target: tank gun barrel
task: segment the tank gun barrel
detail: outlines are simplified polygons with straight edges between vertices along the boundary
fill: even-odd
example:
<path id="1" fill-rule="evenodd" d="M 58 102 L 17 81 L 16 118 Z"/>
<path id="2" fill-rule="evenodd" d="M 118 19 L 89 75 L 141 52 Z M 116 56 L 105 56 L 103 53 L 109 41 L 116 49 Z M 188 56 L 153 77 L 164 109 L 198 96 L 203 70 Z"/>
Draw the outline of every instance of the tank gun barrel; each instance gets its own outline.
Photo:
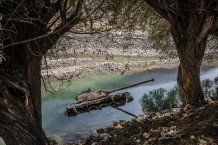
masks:
<path id="1" fill-rule="evenodd" d="M 143 84 L 154 81 L 154 79 L 149 79 L 151 80 L 148 80 L 141 82 L 131 85 L 130 85 L 123 87 L 111 90 L 107 91 L 107 94 L 109 94 L 113 92 L 119 91 L 125 89 L 137 86 Z"/>

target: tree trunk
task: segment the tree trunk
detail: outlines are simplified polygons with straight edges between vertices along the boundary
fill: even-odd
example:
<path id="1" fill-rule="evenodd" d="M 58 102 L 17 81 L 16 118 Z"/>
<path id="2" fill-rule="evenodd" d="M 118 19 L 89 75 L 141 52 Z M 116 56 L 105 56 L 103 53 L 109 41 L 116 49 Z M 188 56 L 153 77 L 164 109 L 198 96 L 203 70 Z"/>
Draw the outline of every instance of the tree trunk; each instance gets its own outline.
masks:
<path id="1" fill-rule="evenodd" d="M 41 58 L 36 58 L 29 62 L 28 63 L 26 67 L 26 79 L 29 85 L 29 93 L 31 94 L 32 104 L 33 102 L 34 113 L 39 124 L 39 126 L 42 126 L 41 106 Z"/>
<path id="2" fill-rule="evenodd" d="M 50 0 L 30 0 L 32 1 L 23 0 L 10 1 L 8 0 L 0 2 L 1 23 L 2 29 L 0 35 L 0 39 L 5 49 L 1 50 L 4 60 L 0 61 L 0 135 L 8 145 L 43 145 L 48 144 L 44 131 L 42 129 L 41 104 L 41 58 L 48 50 L 52 48 L 61 36 L 68 31 L 75 25 L 79 23 L 82 9 L 82 1 L 77 1 L 70 14 L 66 1 L 51 2 Z M 56 20 L 53 18 L 60 12 L 61 14 L 61 18 L 60 23 L 56 27 Z"/>
<path id="3" fill-rule="evenodd" d="M 161 16 L 168 21 L 171 27 L 171 33 L 173 37 L 177 51 L 178 57 L 179 55 L 180 65 L 178 71 L 178 76 L 177 80 L 179 88 L 180 95 L 184 106 L 189 105 L 187 104 L 198 106 L 204 100 L 204 96 L 201 88 L 200 81 L 200 68 L 206 47 L 206 43 L 208 36 L 216 32 L 217 26 L 216 21 L 217 23 L 217 16 L 215 12 L 217 8 L 217 1 L 208 1 L 204 0 L 200 1 L 172 1 L 148 0 L 144 1 L 149 5 Z"/>
<path id="4" fill-rule="evenodd" d="M 184 106 L 186 106 L 188 104 L 192 105 L 197 106 L 203 101 L 204 101 L 204 95 L 200 84 L 200 68 L 195 68 L 191 65 L 187 63 L 180 63 L 178 70 L 178 74 L 177 81 L 179 88 L 179 92 Z"/>
<path id="5" fill-rule="evenodd" d="M 204 100 L 204 95 L 201 87 L 200 76 L 200 69 L 204 54 L 206 46 L 206 43 L 207 37 L 206 37 L 200 41 L 197 40 L 200 40 L 192 36 L 192 39 L 184 33 L 177 33 L 175 29 L 172 32 L 175 42 L 180 62 L 180 64 L 178 70 L 178 74 L 177 81 L 179 89 L 180 96 L 182 100 L 184 106 L 188 105 L 199 106 Z"/>
<path id="6" fill-rule="evenodd" d="M 33 108 L 31 105 L 31 101 L 29 101 L 28 103 L 26 99 L 24 103 L 24 98 L 17 98 L 20 97 L 12 93 L 20 93 L 19 91 L 11 93 L 10 87 L 7 87 L 10 85 L 3 84 L 0 89 L 1 92 L 0 97 L 0 104 L 1 108 L 0 115 L 1 117 L 0 121 L 1 125 L 0 130 L 1 130 L 0 135 L 3 139 L 6 144 L 9 145 L 43 145 L 47 144 L 47 140 L 38 122 L 38 121 L 34 115 Z"/>
<path id="7" fill-rule="evenodd" d="M 0 131 L 1 129 L 0 135 L 3 139 L 7 145 L 44 145 L 49 144 L 47 140 L 44 132 L 42 128 L 41 105 L 41 56 L 34 55 L 33 52 L 28 50 L 25 45 L 20 45 L 19 47 L 15 47 L 8 49 L 4 51 L 7 61 L 3 61 L 2 66 L 4 69 L 1 73 L 0 96 L 0 117 Z"/>

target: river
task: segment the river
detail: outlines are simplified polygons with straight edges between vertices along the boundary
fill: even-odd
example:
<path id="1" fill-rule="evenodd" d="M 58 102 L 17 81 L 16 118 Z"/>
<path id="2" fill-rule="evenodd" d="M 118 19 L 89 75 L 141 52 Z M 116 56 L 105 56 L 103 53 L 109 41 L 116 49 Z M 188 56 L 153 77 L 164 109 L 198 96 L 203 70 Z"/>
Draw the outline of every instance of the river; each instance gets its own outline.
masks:
<path id="1" fill-rule="evenodd" d="M 72 141 L 85 138 L 94 131 L 99 128 L 103 128 L 111 124 L 115 121 L 122 120 L 131 120 L 133 117 L 111 107 L 106 107 L 101 110 L 93 111 L 89 113 L 85 113 L 72 117 L 68 117 L 63 114 L 64 110 L 66 106 L 76 101 L 74 98 L 77 92 L 87 89 L 88 87 L 92 87 L 94 90 L 99 89 L 112 89 L 114 88 L 132 84 L 146 80 L 154 78 L 155 81 L 129 89 L 123 90 L 130 92 L 133 97 L 134 97 L 134 101 L 130 102 L 120 108 L 136 115 L 143 115 L 142 107 L 139 102 L 145 92 L 146 93 L 155 89 L 162 88 L 168 89 L 173 88 L 176 84 L 177 68 L 165 69 L 153 69 L 138 73 L 129 73 L 122 75 L 116 73 L 108 75 L 101 75 L 78 79 L 74 80 L 70 86 L 64 90 L 59 92 L 56 94 L 44 94 L 45 100 L 44 98 L 42 106 L 43 123 L 43 127 L 45 131 L 48 136 L 53 136 L 56 140 L 60 142 L 67 141 Z M 218 76 L 218 68 L 212 67 L 202 67 L 201 74 L 201 79 L 212 79 Z"/>

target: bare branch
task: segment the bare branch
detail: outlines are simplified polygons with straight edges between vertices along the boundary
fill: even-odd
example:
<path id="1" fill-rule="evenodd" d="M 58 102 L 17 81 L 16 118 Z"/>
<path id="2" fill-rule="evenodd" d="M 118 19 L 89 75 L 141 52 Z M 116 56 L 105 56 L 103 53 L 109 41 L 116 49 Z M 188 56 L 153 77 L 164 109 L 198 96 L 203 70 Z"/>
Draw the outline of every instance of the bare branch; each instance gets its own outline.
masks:
<path id="1" fill-rule="evenodd" d="M 10 16 L 4 25 L 1 32 L 0 33 L 0 38 L 2 38 L 3 32 L 3 31 L 6 27 L 8 24 L 10 20 L 14 15 L 17 11 L 19 7 L 20 7 L 24 0 L 22 0 L 16 7 L 13 12 L 12 12 Z"/>

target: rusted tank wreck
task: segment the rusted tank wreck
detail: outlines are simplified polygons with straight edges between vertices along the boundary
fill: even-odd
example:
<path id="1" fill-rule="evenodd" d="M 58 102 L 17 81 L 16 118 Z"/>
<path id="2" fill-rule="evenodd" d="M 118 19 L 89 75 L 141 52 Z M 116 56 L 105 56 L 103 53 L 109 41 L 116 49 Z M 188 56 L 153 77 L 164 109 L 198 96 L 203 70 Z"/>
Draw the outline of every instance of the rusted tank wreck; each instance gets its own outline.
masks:
<path id="1" fill-rule="evenodd" d="M 150 79 L 152 80 L 147 80 L 142 82 L 127 86 L 119 88 L 112 90 L 102 90 L 94 91 L 90 88 L 87 89 L 87 90 L 80 93 L 76 96 L 76 98 L 77 102 L 70 105 L 66 107 L 65 114 L 69 116 L 75 116 L 78 114 L 86 112 L 89 112 L 93 110 L 98 110 L 108 106 L 111 106 L 115 108 L 125 105 L 127 103 L 132 101 L 133 99 L 133 98 L 129 92 L 125 92 L 114 94 L 110 94 L 112 93 L 129 88 L 140 85 L 146 83 L 154 81 L 154 79 Z"/>

